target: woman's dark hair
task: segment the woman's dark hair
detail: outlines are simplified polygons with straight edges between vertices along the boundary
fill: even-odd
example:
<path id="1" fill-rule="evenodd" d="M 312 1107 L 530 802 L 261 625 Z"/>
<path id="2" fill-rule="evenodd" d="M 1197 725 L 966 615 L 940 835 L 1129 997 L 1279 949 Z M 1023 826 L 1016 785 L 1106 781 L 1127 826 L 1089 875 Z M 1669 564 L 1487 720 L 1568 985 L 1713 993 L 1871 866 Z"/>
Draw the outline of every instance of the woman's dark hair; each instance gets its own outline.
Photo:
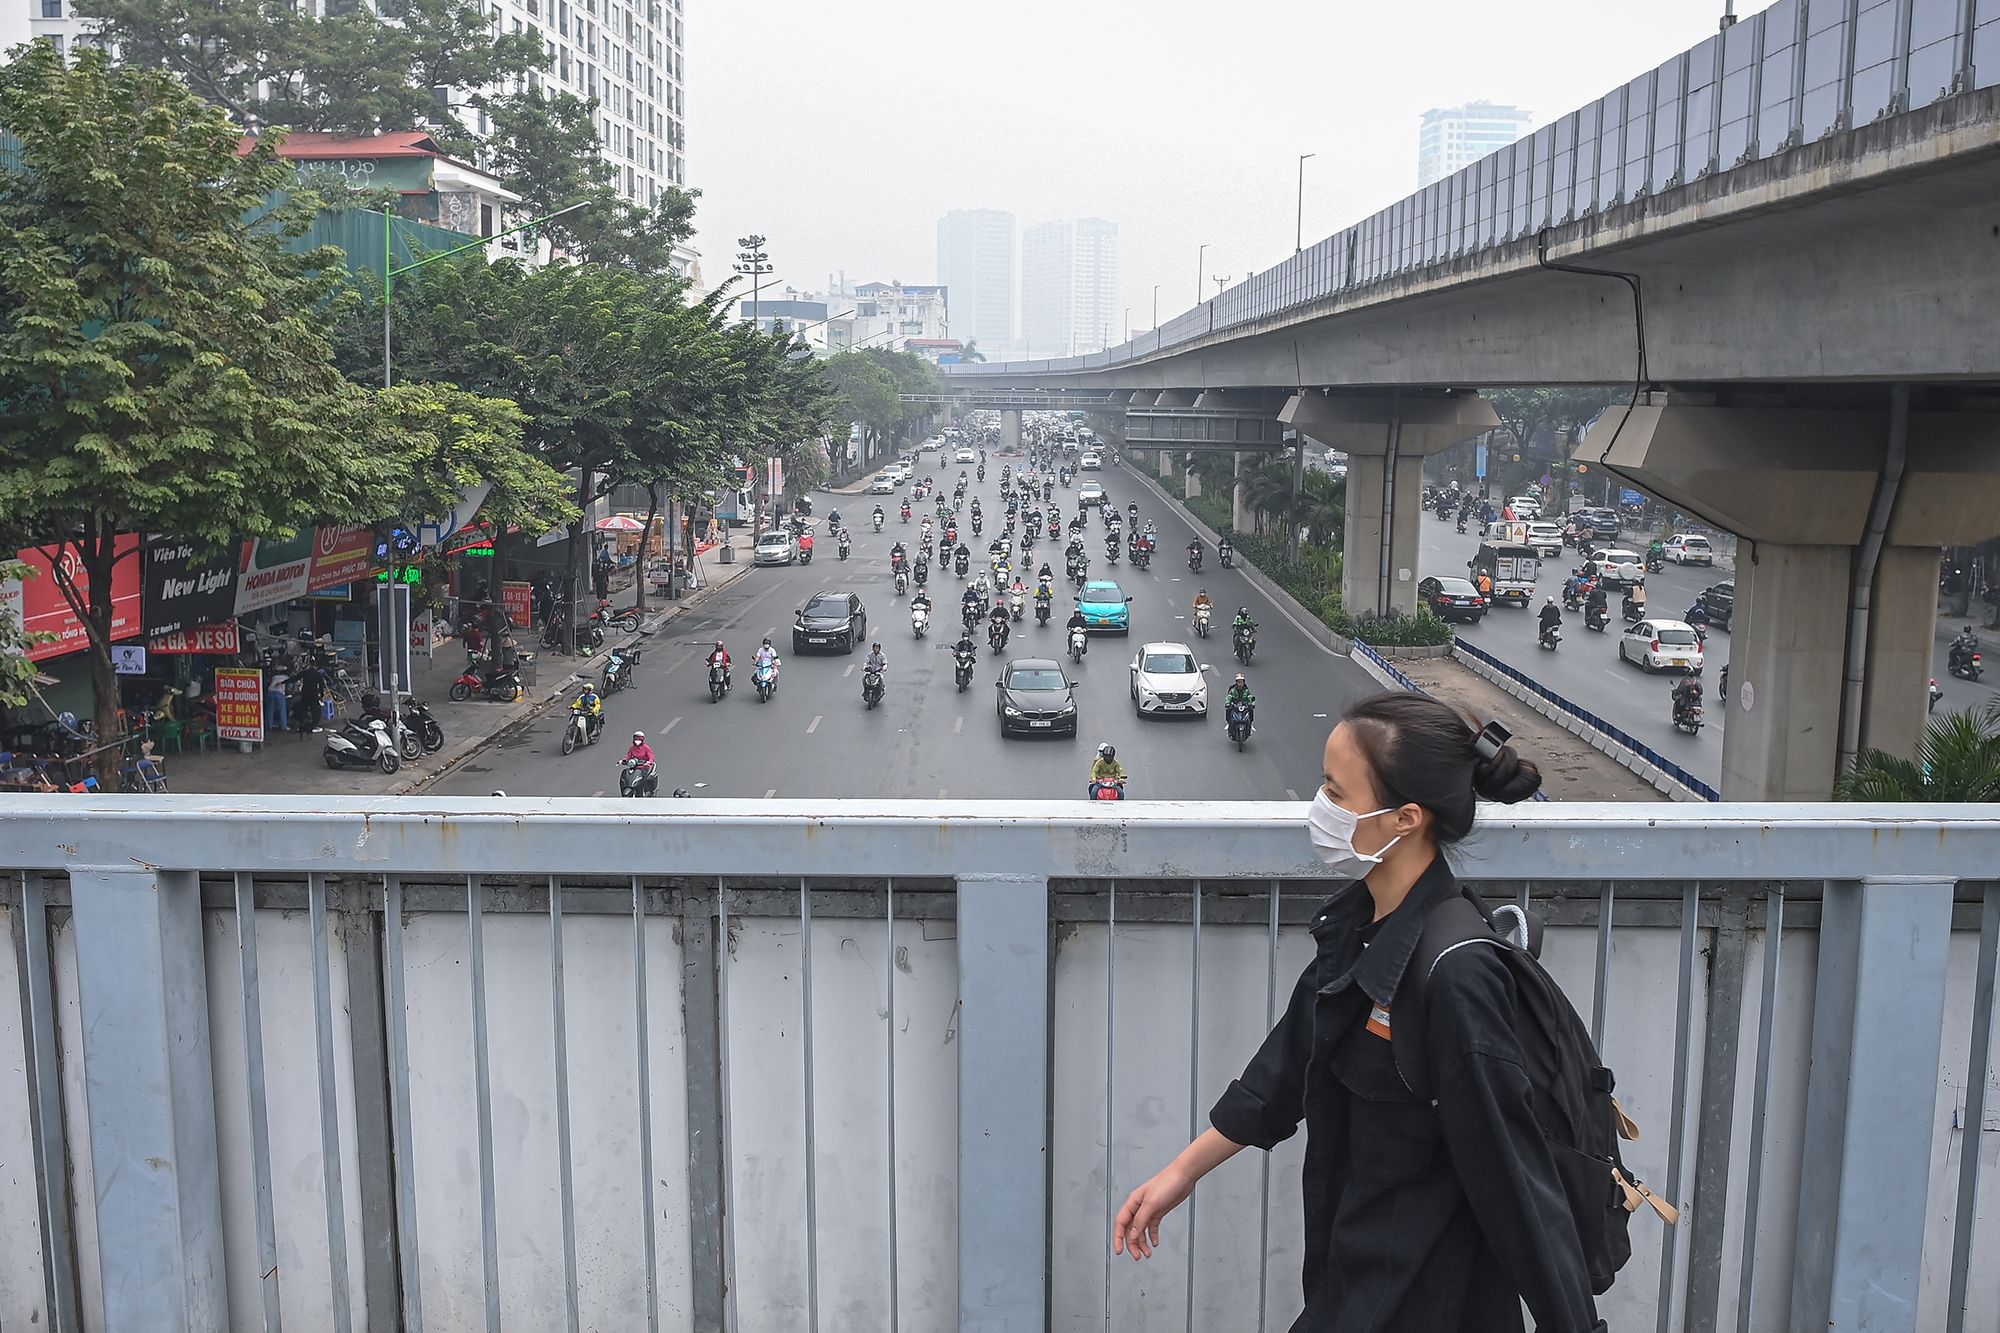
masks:
<path id="1" fill-rule="evenodd" d="M 1343 716 L 1372 771 L 1385 807 L 1417 804 L 1433 813 L 1435 841 L 1444 846 L 1463 840 L 1473 825 L 1477 797 L 1511 804 L 1528 798 L 1540 788 L 1542 779 L 1537 766 L 1503 744 L 1491 758 L 1481 757 L 1475 745 L 1482 724 L 1468 711 L 1421 694 L 1388 691 L 1359 700 Z"/>

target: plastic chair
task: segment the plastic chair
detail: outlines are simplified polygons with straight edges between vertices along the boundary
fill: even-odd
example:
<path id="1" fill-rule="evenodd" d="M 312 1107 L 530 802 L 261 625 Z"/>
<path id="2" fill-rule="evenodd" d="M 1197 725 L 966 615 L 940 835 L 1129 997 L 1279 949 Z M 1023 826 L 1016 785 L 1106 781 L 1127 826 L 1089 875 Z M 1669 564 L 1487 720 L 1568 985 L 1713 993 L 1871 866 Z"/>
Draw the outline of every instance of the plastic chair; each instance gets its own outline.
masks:
<path id="1" fill-rule="evenodd" d="M 183 752 L 183 738 L 188 726 L 183 720 L 167 717 L 159 717 L 154 720 L 149 730 L 156 747 L 164 751 L 169 744 L 177 754 Z"/>

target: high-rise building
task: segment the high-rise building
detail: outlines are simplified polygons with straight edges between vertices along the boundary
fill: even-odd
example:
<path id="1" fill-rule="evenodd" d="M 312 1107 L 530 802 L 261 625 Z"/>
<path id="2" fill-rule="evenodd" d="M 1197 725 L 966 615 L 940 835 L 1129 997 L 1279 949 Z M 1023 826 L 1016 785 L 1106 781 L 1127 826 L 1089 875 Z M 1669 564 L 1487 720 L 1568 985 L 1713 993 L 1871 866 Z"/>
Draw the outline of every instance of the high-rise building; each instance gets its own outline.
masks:
<path id="1" fill-rule="evenodd" d="M 1420 128 L 1419 157 L 1419 188 L 1450 175 L 1532 132 L 1532 114 L 1520 108 L 1481 100 L 1450 108 L 1434 108 L 1423 113 Z"/>
<path id="2" fill-rule="evenodd" d="M 1022 341 L 1028 357 L 1073 355 L 1100 350 L 1123 338 L 1117 308 L 1118 224 L 1101 219 L 1086 218 L 1037 224 L 1024 230 L 1022 244 Z"/>
<path id="3" fill-rule="evenodd" d="M 951 338 L 977 342 L 989 352 L 998 352 L 1014 338 L 1015 217 L 1000 210 L 953 210 L 939 220 L 937 232 L 937 283 L 945 289 Z"/>

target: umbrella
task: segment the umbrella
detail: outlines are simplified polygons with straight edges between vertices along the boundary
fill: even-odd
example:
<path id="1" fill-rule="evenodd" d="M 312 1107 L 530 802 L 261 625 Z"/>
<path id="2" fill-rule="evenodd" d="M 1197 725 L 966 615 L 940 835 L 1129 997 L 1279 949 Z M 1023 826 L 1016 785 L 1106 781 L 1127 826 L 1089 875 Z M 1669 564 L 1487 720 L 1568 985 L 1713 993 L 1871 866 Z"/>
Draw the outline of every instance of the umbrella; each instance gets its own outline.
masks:
<path id="1" fill-rule="evenodd" d="M 601 519 L 594 526 L 597 531 L 634 532 L 644 531 L 645 526 L 642 522 L 629 516 L 620 514 Z"/>

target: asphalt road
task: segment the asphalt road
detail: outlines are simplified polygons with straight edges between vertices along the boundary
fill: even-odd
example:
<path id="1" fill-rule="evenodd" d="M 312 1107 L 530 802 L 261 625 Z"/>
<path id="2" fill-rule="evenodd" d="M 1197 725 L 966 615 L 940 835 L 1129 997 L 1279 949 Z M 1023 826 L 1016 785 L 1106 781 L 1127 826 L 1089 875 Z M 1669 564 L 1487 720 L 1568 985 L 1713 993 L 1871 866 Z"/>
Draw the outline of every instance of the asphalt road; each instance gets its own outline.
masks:
<path id="1" fill-rule="evenodd" d="M 894 597 L 887 551 L 899 537 L 915 547 L 918 524 L 897 521 L 898 496 L 815 496 L 817 551 L 812 565 L 752 569 L 647 643 L 631 688 L 606 699 L 607 726 L 600 744 L 563 756 L 558 749 L 565 710 L 553 709 L 438 782 L 442 794 L 616 795 L 619 761 L 634 728 L 644 729 L 661 760 L 662 795 L 678 786 L 703 797 L 1084 797 L 1096 743 L 1110 740 L 1131 776 L 1129 798 L 1309 799 L 1318 778 L 1324 740 L 1346 703 L 1378 688 L 1358 667 L 1318 646 L 1236 573 L 1217 570 L 1211 555 L 1198 584 L 1186 568 L 1184 549 L 1193 531 L 1117 468 L 1095 474 L 1119 507 L 1135 499 L 1160 528 L 1162 556 L 1143 572 L 1122 561 L 1109 573 L 1133 599 L 1131 636 L 1095 635 L 1081 665 L 1067 662 L 1061 625 L 1071 608 L 1070 585 L 1062 585 L 1049 627 L 1036 627 L 1031 611 L 1000 658 L 981 648 L 981 667 L 965 693 L 956 691 L 950 656 L 963 580 L 932 576 L 933 630 L 923 641 L 912 638 L 906 599 Z M 994 686 L 1003 660 L 1023 656 L 1058 657 L 1078 684 L 1079 738 L 999 737 Z M 789 635 L 794 611 L 821 588 L 859 593 L 889 662 L 885 703 L 869 712 L 859 696 L 863 654 L 793 655 Z M 1141 644 L 1186 641 L 1209 672 L 1209 720 L 1140 720 L 1130 702 L 1128 669 Z M 1246 603 L 1261 626 L 1250 683 L 1258 698 L 1256 731 L 1241 754 L 1227 741 L 1219 701 L 1235 671 L 1226 622 Z M 762 706 L 748 683 L 747 660 L 768 633 L 782 657 L 779 691 Z M 709 700 L 704 659 L 716 638 L 724 639 L 736 662 L 736 687 L 718 704 Z M 1205 642 L 1192 636 L 1188 606 L 1198 585 L 1207 587 L 1219 607 L 1218 626 Z M 850 560 L 840 563 L 824 533 L 824 515 L 838 507 L 855 539 Z M 1003 514 L 997 483 L 999 459 L 990 456 L 987 482 L 973 486 L 991 520 Z M 1105 577 L 1101 522 L 1094 515 L 1088 535 L 1093 577 Z M 947 494 L 959 468 L 923 459 Z M 1061 569 L 1061 545 L 1043 541 L 1034 554 Z M 1065 524 L 1074 511 L 1074 486 L 1055 491 Z M 879 499 L 890 521 L 875 535 L 866 518 Z M 576 668 L 548 660 L 544 672 Z"/>

